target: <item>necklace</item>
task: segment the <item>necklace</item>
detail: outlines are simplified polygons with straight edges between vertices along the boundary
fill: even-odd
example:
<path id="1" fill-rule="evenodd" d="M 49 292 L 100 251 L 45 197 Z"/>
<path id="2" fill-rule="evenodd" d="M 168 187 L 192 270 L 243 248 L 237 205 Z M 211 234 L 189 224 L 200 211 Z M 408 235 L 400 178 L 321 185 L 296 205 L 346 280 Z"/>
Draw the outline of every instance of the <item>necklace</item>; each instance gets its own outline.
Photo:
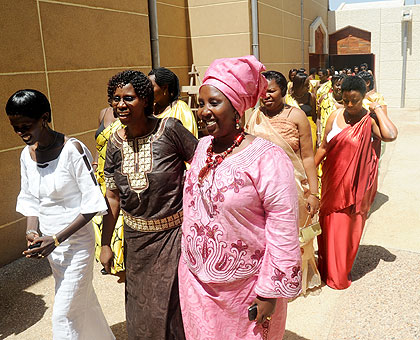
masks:
<path id="1" fill-rule="evenodd" d="M 215 169 L 233 150 L 234 148 L 239 146 L 245 137 L 245 133 L 242 128 L 240 133 L 235 139 L 232 145 L 222 153 L 217 155 L 213 159 L 213 150 L 214 138 L 212 141 L 207 150 L 206 155 L 207 153 L 206 163 L 204 167 L 200 171 L 198 176 L 198 180 L 199 186 L 202 186 L 203 182 L 205 178 L 208 174 L 211 169 Z"/>
<path id="2" fill-rule="evenodd" d="M 346 124 L 353 125 L 359 121 L 360 121 L 361 117 L 365 116 L 364 115 L 360 116 L 359 114 L 358 116 L 354 118 L 350 116 L 347 112 L 348 111 L 344 111 L 344 112 L 343 116 Z"/>
<path id="3" fill-rule="evenodd" d="M 40 152 L 43 152 L 50 149 L 56 142 L 59 133 L 58 133 L 55 131 L 52 132 L 55 134 L 54 139 L 50 144 L 44 147 L 40 146 L 41 145 L 38 145 L 36 150 Z"/>
<path id="4" fill-rule="evenodd" d="M 273 118 L 281 115 L 286 107 L 286 104 L 284 104 L 280 111 L 277 113 L 272 115 L 268 114 L 268 112 L 266 109 L 265 112 L 266 117 L 270 118 L 268 119 L 273 119 Z"/>

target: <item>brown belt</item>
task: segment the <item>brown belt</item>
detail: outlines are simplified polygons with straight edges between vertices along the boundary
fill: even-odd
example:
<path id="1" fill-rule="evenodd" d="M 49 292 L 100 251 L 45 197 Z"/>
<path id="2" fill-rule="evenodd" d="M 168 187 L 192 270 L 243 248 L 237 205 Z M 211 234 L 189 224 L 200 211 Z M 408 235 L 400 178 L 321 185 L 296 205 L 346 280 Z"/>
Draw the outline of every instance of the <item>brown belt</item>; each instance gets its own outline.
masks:
<path id="1" fill-rule="evenodd" d="M 126 212 L 121 208 L 122 212 L 124 221 L 130 228 L 143 232 L 154 232 L 161 231 L 169 229 L 180 226 L 183 220 L 183 212 L 182 210 L 170 216 L 160 219 L 152 220 L 148 220 L 132 216 Z"/>

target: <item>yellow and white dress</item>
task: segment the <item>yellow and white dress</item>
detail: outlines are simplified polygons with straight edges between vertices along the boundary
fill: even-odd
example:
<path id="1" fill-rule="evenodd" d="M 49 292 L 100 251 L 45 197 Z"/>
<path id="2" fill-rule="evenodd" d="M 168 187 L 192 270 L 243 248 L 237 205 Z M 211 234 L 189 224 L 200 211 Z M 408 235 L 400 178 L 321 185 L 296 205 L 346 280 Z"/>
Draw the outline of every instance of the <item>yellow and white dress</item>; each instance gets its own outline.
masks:
<path id="1" fill-rule="evenodd" d="M 106 189 L 104 175 L 104 170 L 107 142 L 112 134 L 123 126 L 118 119 L 111 124 L 104 128 L 98 135 L 96 139 L 96 146 L 98 153 L 98 164 L 95 175 L 104 196 L 105 195 Z M 123 220 L 122 214 L 120 212 L 112 237 L 110 245 L 114 255 L 113 264 L 111 269 L 111 273 L 114 274 L 125 270 L 124 257 Z M 99 261 L 101 249 L 101 241 L 103 222 L 103 216 L 95 216 L 92 220 L 95 233 L 95 258 Z"/>

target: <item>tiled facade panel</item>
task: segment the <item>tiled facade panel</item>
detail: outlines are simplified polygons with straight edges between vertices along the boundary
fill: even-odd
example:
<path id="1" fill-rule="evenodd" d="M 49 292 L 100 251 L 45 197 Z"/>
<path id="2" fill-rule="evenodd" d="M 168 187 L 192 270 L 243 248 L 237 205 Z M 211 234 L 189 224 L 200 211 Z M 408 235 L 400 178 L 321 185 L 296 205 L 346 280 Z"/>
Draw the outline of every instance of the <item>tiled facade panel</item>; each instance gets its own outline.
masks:
<path id="1" fill-rule="evenodd" d="M 48 96 L 51 102 L 54 128 L 69 135 L 75 136 L 87 144 L 91 151 L 95 151 L 94 132 L 97 128 L 99 111 L 107 105 L 106 87 L 109 77 L 125 68 L 133 68 L 148 72 L 151 66 L 147 1 L 127 0 L 119 2 L 108 0 L 67 0 L 63 1 L 35 0 L 0 0 L 2 22 L 0 29 L 2 40 L 0 47 L 1 58 L 0 65 L 0 104 L 3 108 L 9 96 L 17 90 L 25 88 L 33 88 L 39 90 Z M 21 252 L 25 247 L 25 221 L 20 214 L 15 212 L 16 198 L 20 188 L 20 177 L 19 156 L 24 143 L 15 135 L 3 110 L 0 116 L 0 170 L 2 174 L 0 178 L 0 186 L 3 194 L 0 199 L 2 210 L 0 217 L 0 242 L 8 245 L 0 250 L 0 266 L 20 256 Z"/>
<path id="2" fill-rule="evenodd" d="M 259 27 L 260 59 L 266 65 L 268 69 L 279 71 L 286 75 L 291 68 L 297 68 L 302 67 L 309 68 L 309 27 L 319 15 L 327 25 L 327 17 L 328 1 L 324 0 L 317 1 L 313 0 L 305 0 L 303 6 L 303 24 L 304 28 L 303 35 L 304 60 L 302 62 L 302 52 L 301 11 L 301 5 L 300 1 L 259 0 L 258 5 Z"/>
<path id="3" fill-rule="evenodd" d="M 192 53 L 188 12 L 188 0 L 157 0 L 158 25 L 160 62 L 161 66 L 169 68 L 178 76 L 181 85 L 189 85 L 189 78 L 188 73 L 190 70 L 192 62 Z"/>

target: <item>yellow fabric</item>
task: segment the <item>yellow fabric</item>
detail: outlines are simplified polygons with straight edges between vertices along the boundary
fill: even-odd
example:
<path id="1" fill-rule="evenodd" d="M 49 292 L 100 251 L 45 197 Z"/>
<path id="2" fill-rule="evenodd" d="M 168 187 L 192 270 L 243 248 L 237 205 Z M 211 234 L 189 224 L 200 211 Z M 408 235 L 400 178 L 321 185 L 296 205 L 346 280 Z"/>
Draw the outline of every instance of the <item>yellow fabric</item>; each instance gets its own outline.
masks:
<path id="1" fill-rule="evenodd" d="M 111 134 L 123 126 L 119 120 L 117 120 L 108 126 L 100 133 L 96 139 L 96 146 L 98 153 L 98 164 L 95 176 L 101 188 L 102 193 L 105 195 L 106 189 L 104 175 L 104 169 L 107 143 Z M 122 215 L 120 212 L 111 240 L 111 248 L 114 254 L 113 265 L 111 272 L 114 274 L 125 270 L 124 258 L 123 221 Z M 92 220 L 95 233 L 95 258 L 99 261 L 101 246 L 101 239 L 103 223 L 103 216 L 95 216 Z"/>
<path id="2" fill-rule="evenodd" d="M 309 83 L 310 87 L 309 85 L 309 92 L 314 92 L 314 89 L 318 86 L 319 82 L 319 80 L 310 80 Z"/>
<path id="3" fill-rule="evenodd" d="M 307 118 L 310 124 L 311 130 L 312 139 L 314 152 L 316 151 L 317 131 L 317 127 L 312 117 L 307 116 Z M 288 93 L 287 93 L 285 97 L 285 103 L 291 106 L 292 106 L 296 107 L 300 109 L 299 103 Z"/>
<path id="4" fill-rule="evenodd" d="M 174 117 L 180 120 L 185 128 L 186 128 L 198 139 L 198 129 L 195 117 L 189 106 L 182 100 L 178 100 L 175 104 L 166 108 L 163 112 L 156 116 L 158 118 Z"/>
<path id="5" fill-rule="evenodd" d="M 316 100 L 318 103 L 320 99 L 323 95 L 328 93 L 332 87 L 332 83 L 331 80 L 328 80 L 328 81 L 321 85 L 317 91 L 316 96 Z"/>
<path id="6" fill-rule="evenodd" d="M 320 141 L 322 141 L 324 137 L 325 127 L 326 127 L 326 123 L 332 112 L 337 108 L 336 105 L 336 101 L 334 98 L 332 90 L 322 97 L 321 96 L 320 101 L 318 105 L 320 118 Z"/>
<path id="7" fill-rule="evenodd" d="M 322 142 L 325 133 L 326 123 L 332 112 L 337 109 L 336 105 L 337 103 L 335 99 L 332 91 L 329 92 L 322 96 L 319 100 L 318 106 L 320 118 L 320 125 L 319 130 L 320 138 L 320 142 Z M 319 194 L 321 194 L 321 188 L 322 166 L 322 162 L 318 167 L 317 171 L 318 177 L 318 182 Z"/>
<path id="8" fill-rule="evenodd" d="M 376 92 L 372 92 L 374 93 L 368 93 L 364 99 L 363 100 L 363 107 L 367 110 L 369 110 L 369 105 L 374 102 L 375 102 L 382 106 L 386 106 L 387 104 L 384 99 L 384 97 L 380 94 Z"/>
<path id="9" fill-rule="evenodd" d="M 310 219 L 306 207 L 306 200 L 310 193 L 309 186 L 305 170 L 301 158 L 283 138 L 279 132 L 272 125 L 269 118 L 264 115 L 259 109 L 255 109 L 246 126 L 246 132 L 261 137 L 274 143 L 282 148 L 290 158 L 293 164 L 296 185 L 298 194 L 299 214 L 299 219 L 298 224 L 299 228 L 304 227 Z M 305 243 L 301 243 L 302 261 L 302 291 L 304 295 L 307 289 L 313 288 L 321 284 L 320 275 L 316 265 L 312 238 Z"/>

